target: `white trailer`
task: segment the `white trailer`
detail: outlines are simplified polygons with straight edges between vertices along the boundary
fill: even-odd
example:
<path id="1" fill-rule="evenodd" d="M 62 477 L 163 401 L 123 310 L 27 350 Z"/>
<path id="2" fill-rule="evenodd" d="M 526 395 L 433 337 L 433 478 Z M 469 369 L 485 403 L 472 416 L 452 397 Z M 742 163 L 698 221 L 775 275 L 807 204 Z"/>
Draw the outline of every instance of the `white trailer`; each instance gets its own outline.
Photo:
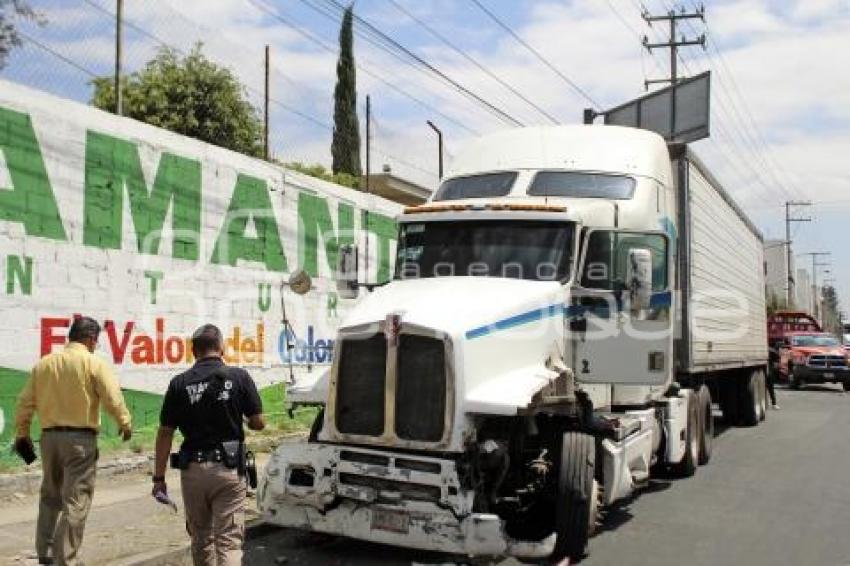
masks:
<path id="1" fill-rule="evenodd" d="M 272 523 L 409 547 L 471 555 L 512 555 L 524 558 L 580 557 L 596 524 L 600 507 L 628 496 L 660 469 L 688 476 L 711 457 L 712 404 L 716 399 L 731 422 L 753 425 L 765 416 L 764 371 L 767 361 L 761 236 L 711 175 L 685 147 L 668 147 L 660 136 L 643 130 L 608 126 L 562 126 L 513 130 L 479 139 L 463 152 L 430 202 L 401 214 L 395 279 L 363 299 L 340 326 L 332 369 L 321 381 L 293 389 L 292 400 L 324 404 L 307 444 L 281 446 L 271 457 L 257 497 L 264 519 Z M 356 249 L 347 249 L 341 258 L 340 293 L 355 295 Z"/>

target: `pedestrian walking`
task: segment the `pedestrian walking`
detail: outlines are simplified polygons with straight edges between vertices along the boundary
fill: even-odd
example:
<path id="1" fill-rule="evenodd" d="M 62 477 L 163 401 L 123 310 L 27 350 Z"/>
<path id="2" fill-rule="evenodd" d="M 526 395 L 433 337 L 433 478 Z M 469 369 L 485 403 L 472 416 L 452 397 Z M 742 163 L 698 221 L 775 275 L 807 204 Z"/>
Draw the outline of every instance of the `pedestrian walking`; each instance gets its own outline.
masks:
<path id="1" fill-rule="evenodd" d="M 96 321 L 88 317 L 74 319 L 68 334 L 68 343 L 63 350 L 43 357 L 34 367 L 26 384 L 19 397 L 16 412 L 17 437 L 15 446 L 27 446 L 32 451 L 31 424 L 35 414 L 39 417 L 41 430 L 40 449 L 43 473 L 36 530 L 36 548 L 39 564 L 80 565 L 79 553 L 95 486 L 96 462 L 98 457 L 97 437 L 100 427 L 100 406 L 116 421 L 124 441 L 131 439 L 131 419 L 116 378 L 107 362 L 94 355 L 101 328 Z"/>
<path id="2" fill-rule="evenodd" d="M 774 410 L 779 410 L 780 406 L 777 404 L 775 390 L 775 371 L 773 367 L 768 367 L 768 371 L 766 373 L 766 388 L 770 399 L 771 405 Z"/>
<path id="3" fill-rule="evenodd" d="M 190 536 L 193 561 L 196 566 L 236 566 L 241 564 L 244 535 L 244 512 L 247 469 L 243 422 L 253 431 L 265 428 L 261 402 L 256 386 L 246 370 L 225 365 L 223 359 L 223 336 L 216 326 L 208 324 L 199 328 L 192 336 L 192 349 L 196 362 L 191 369 L 174 377 L 170 383 L 163 402 L 155 450 L 155 465 L 152 494 L 159 500 L 167 500 L 166 470 L 175 430 L 179 429 L 184 439 L 178 453 L 171 456 L 172 466 L 181 469 L 181 485 L 188 532 Z"/>

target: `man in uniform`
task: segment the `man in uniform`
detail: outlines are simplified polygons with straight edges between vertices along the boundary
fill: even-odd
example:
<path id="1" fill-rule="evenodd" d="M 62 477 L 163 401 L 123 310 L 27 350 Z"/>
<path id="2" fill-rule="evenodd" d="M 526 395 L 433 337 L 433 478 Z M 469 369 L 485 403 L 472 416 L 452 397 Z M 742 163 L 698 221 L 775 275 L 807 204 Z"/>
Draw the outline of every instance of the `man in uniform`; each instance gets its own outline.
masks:
<path id="1" fill-rule="evenodd" d="M 253 380 L 245 370 L 226 366 L 223 361 L 223 336 L 216 326 L 207 323 L 192 335 L 192 349 L 196 362 L 192 368 L 172 378 L 163 402 L 156 442 L 153 496 L 166 494 L 165 473 L 175 429 L 179 429 L 184 438 L 178 458 L 181 470 L 181 484 L 188 531 L 190 538 L 194 565 L 236 566 L 241 564 L 244 533 L 244 507 L 246 492 L 246 482 L 241 471 L 245 463 L 233 460 L 233 446 L 244 443 L 243 418 L 251 430 L 262 430 L 265 426 L 260 398 Z M 244 458 L 244 451 L 239 450 L 239 458 Z"/>
<path id="2" fill-rule="evenodd" d="M 131 438 L 131 419 L 116 378 L 107 363 L 93 354 L 99 338 L 100 326 L 93 318 L 79 317 L 72 323 L 68 336 L 69 341 L 63 350 L 46 356 L 35 365 L 18 401 L 16 412 L 17 435 L 16 446 L 25 445 L 32 447 L 30 432 L 33 416 L 37 412 L 41 425 L 40 447 L 43 473 L 36 533 L 36 547 L 39 564 L 78 564 L 85 525 L 90 508 L 95 484 L 97 452 L 97 434 L 100 428 L 100 404 L 116 421 L 124 441 Z"/>

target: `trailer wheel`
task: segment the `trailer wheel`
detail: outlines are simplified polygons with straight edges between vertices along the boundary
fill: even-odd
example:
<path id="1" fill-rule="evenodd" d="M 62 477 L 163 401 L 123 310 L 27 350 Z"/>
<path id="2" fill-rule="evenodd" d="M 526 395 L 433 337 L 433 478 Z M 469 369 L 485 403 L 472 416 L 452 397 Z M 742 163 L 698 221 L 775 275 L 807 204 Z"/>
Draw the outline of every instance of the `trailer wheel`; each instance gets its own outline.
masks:
<path id="1" fill-rule="evenodd" d="M 740 416 L 740 423 L 744 426 L 756 426 L 760 419 L 760 412 L 761 404 L 759 382 L 759 372 L 751 371 L 741 383 L 740 392 L 740 405 L 741 409 Z"/>
<path id="2" fill-rule="evenodd" d="M 760 421 L 765 421 L 767 414 L 767 376 L 764 370 L 758 370 L 759 378 L 760 409 L 759 418 Z"/>
<path id="3" fill-rule="evenodd" d="M 702 385 L 699 390 L 698 395 L 700 411 L 700 426 L 699 450 L 698 465 L 704 465 L 708 463 L 711 456 L 714 432 L 714 420 L 712 412 L 712 401 L 709 389 L 706 385 Z"/>
<path id="4" fill-rule="evenodd" d="M 556 562 L 565 558 L 578 559 L 584 555 L 588 540 L 596 521 L 598 487 L 594 476 L 596 451 L 594 438 L 586 433 L 574 432 L 566 432 L 563 437 L 557 488 L 556 511 L 556 542 L 552 557 Z"/>
<path id="5" fill-rule="evenodd" d="M 687 417 L 685 453 L 681 461 L 673 466 L 673 470 L 675 474 L 681 477 L 689 477 L 695 474 L 700 455 L 700 436 L 701 424 L 700 413 L 701 413 L 699 396 L 693 390 L 688 391 L 687 406 L 688 413 Z"/>

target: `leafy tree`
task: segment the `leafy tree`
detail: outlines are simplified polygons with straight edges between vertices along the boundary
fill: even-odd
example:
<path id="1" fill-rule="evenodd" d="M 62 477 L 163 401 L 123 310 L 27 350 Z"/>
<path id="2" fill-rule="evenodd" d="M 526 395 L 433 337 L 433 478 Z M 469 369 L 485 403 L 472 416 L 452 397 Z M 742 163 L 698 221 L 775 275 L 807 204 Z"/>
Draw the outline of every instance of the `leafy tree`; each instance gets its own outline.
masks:
<path id="1" fill-rule="evenodd" d="M 42 25 L 46 25 L 46 20 L 43 15 L 33 10 L 28 1 L 22 0 L 0 0 L 0 70 L 5 67 L 8 56 L 13 48 L 20 47 L 22 43 L 22 39 L 18 31 L 15 19 L 27 20 Z"/>
<path id="2" fill-rule="evenodd" d="M 356 73 L 353 51 L 353 7 L 349 6 L 346 10 L 343 18 L 339 36 L 340 51 L 337 66 L 337 81 L 334 93 L 335 104 L 334 113 L 334 126 L 332 146 L 332 169 L 334 173 L 347 173 L 355 177 L 361 176 L 359 121 L 357 116 Z"/>
<path id="3" fill-rule="evenodd" d="M 256 157 L 263 156 L 263 127 L 257 111 L 247 99 L 245 89 L 231 71 L 208 60 L 202 52 L 202 45 L 197 43 L 190 53 L 182 57 L 171 48 L 162 48 L 142 70 L 122 78 L 123 111 L 126 116 L 216 145 Z M 115 107 L 114 78 L 101 76 L 93 81 L 94 90 L 91 103 L 101 109 L 112 111 Z"/>
<path id="4" fill-rule="evenodd" d="M 357 188 L 359 184 L 359 178 L 347 173 L 333 173 L 329 171 L 321 164 L 316 164 L 308 165 L 298 162 L 289 162 L 282 165 L 292 170 L 327 181 L 351 188 Z"/>
<path id="5" fill-rule="evenodd" d="M 824 286 L 821 291 L 822 295 L 822 300 L 823 312 L 821 315 L 822 323 L 825 330 L 841 335 L 842 330 L 840 322 L 840 304 L 834 286 Z"/>

